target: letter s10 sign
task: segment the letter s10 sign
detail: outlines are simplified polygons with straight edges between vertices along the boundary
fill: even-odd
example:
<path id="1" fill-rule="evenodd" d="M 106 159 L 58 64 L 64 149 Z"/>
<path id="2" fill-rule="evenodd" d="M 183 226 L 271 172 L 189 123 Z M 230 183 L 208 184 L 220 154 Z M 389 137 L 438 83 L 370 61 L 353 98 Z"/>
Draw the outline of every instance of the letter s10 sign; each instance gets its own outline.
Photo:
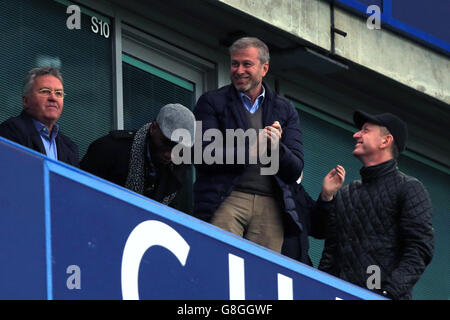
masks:
<path id="1" fill-rule="evenodd" d="M 93 33 L 99 34 L 105 38 L 109 38 L 110 34 L 110 28 L 108 23 L 102 20 L 99 20 L 97 17 L 93 16 L 92 15 L 91 22 L 91 29 Z"/>

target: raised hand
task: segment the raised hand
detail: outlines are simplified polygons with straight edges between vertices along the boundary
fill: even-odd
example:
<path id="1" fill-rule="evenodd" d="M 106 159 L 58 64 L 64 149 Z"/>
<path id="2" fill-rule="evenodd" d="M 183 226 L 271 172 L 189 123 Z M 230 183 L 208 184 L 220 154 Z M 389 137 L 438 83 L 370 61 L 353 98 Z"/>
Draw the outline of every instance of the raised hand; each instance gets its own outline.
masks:
<path id="1" fill-rule="evenodd" d="M 277 121 L 275 121 L 272 125 L 272 127 L 278 130 L 279 132 L 279 137 L 281 140 L 282 132 L 282 128 L 279 122 Z"/>
<path id="2" fill-rule="evenodd" d="M 264 129 L 266 139 L 271 143 L 267 146 L 273 149 L 278 147 L 280 139 L 282 134 L 282 130 L 281 126 L 278 121 L 276 121 L 270 126 L 266 126 Z"/>
<path id="3" fill-rule="evenodd" d="M 282 133 L 282 128 L 278 121 L 275 121 L 271 126 L 267 126 L 262 130 L 258 133 L 257 140 L 252 143 L 250 147 L 250 157 L 257 157 L 258 151 L 260 155 L 266 153 L 268 149 L 273 149 L 278 148 Z"/>
<path id="4" fill-rule="evenodd" d="M 337 164 L 336 168 L 332 169 L 324 178 L 322 186 L 321 199 L 325 201 L 331 201 L 334 195 L 342 186 L 345 180 L 345 169 L 341 166 Z"/>

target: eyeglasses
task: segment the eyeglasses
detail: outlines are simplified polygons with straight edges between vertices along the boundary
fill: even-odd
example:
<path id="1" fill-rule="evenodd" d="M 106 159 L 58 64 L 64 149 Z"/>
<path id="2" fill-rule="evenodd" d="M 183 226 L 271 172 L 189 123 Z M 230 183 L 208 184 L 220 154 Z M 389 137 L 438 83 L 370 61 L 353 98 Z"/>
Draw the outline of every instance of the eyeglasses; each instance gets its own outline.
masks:
<path id="1" fill-rule="evenodd" d="M 57 89 L 53 90 L 48 88 L 43 88 L 38 90 L 38 94 L 49 97 L 51 96 L 52 92 L 54 92 L 56 98 L 61 99 L 63 99 L 66 94 L 61 89 Z"/>

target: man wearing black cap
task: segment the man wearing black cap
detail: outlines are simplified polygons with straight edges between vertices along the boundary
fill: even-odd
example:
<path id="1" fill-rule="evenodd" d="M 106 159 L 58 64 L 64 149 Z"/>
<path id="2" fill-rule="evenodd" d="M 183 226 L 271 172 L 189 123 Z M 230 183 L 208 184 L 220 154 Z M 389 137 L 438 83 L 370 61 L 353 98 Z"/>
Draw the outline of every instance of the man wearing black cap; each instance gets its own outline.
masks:
<path id="1" fill-rule="evenodd" d="M 405 123 L 393 114 L 386 113 L 373 116 L 357 110 L 354 115 L 354 122 L 360 130 L 353 135 L 356 143 L 353 153 L 364 165 L 360 170 L 361 180 L 354 181 L 340 189 L 345 179 L 345 169 L 340 166 L 330 171 L 324 179 L 321 194 L 316 204 L 326 213 L 323 218 L 326 223 L 326 235 L 325 246 L 319 266 L 321 270 L 358 285 L 373 290 L 392 299 L 411 299 L 413 287 L 432 259 L 434 244 L 432 221 L 432 206 L 428 193 L 420 181 L 399 171 L 395 157 L 405 149 L 407 138 L 407 128 Z"/>
<path id="2" fill-rule="evenodd" d="M 138 131 L 124 130 L 112 131 L 107 135 L 96 140 L 90 145 L 86 154 L 80 163 L 80 167 L 84 170 L 162 203 L 181 210 L 182 208 L 175 197 L 182 188 L 187 176 L 190 165 L 182 163 L 178 165 L 173 164 L 171 155 L 172 149 L 178 142 L 185 148 L 191 148 L 195 138 L 195 117 L 189 109 L 180 104 L 166 104 L 159 112 L 155 120 L 144 125 Z M 184 133 L 176 134 L 177 130 L 184 130 Z"/>

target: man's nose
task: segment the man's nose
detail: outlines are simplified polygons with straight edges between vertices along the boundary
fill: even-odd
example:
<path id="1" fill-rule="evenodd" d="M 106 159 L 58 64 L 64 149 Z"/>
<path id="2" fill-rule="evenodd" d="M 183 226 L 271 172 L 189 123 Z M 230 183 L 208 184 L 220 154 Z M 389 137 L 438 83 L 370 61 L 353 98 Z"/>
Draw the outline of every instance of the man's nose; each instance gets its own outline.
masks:
<path id="1" fill-rule="evenodd" d="M 358 139 L 361 135 L 361 131 L 357 131 L 359 132 L 356 132 L 353 136 L 354 139 Z"/>
<path id="2" fill-rule="evenodd" d="M 239 66 L 235 67 L 235 72 L 238 74 L 240 74 L 244 73 L 244 67 L 241 65 L 237 65 Z"/>
<path id="3" fill-rule="evenodd" d="M 48 100 L 56 101 L 57 100 L 56 95 L 54 91 L 53 90 L 50 94 L 49 96 L 48 94 Z"/>

